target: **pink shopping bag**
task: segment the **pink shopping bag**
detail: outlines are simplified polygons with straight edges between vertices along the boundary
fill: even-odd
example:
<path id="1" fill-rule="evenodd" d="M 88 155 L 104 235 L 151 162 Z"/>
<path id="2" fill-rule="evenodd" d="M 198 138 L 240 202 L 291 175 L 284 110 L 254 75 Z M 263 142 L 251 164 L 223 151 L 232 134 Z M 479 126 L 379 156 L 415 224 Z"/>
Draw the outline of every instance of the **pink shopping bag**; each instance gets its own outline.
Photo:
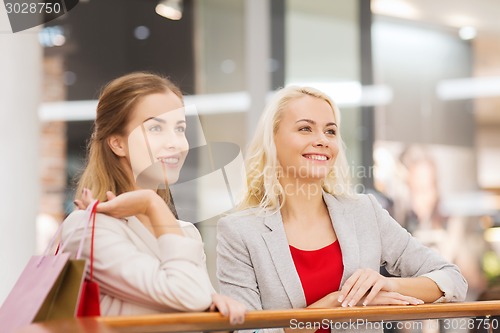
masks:
<path id="1" fill-rule="evenodd" d="M 85 218 L 81 223 L 85 223 L 85 228 L 75 260 L 70 258 L 70 253 L 63 252 L 67 242 L 61 246 L 60 251 L 54 255 L 47 254 L 62 230 L 62 225 L 57 230 L 46 250 L 44 255 L 32 256 L 10 293 L 0 308 L 0 329 L 2 333 L 12 333 L 17 329 L 34 321 L 41 321 L 55 319 L 76 317 L 86 270 L 86 261 L 80 259 L 85 236 L 90 219 L 97 203 L 96 202 L 90 205 Z M 67 239 L 70 239 L 77 228 L 75 228 Z"/>
<path id="2" fill-rule="evenodd" d="M 2 332 L 9 333 L 22 326 L 30 323 L 34 320 L 46 299 L 53 288 L 57 288 L 63 278 L 70 254 L 68 252 L 57 255 L 37 256 L 33 256 L 28 263 L 5 301 L 0 309 L 0 327 L 2 327 Z"/>

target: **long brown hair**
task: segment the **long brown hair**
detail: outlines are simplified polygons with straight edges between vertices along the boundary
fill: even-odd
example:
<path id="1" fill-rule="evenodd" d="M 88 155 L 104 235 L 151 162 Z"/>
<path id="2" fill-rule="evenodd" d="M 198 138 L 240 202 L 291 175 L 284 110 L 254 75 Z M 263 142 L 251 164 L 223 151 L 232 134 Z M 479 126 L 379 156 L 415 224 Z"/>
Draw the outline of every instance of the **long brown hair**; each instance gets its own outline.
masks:
<path id="1" fill-rule="evenodd" d="M 91 189 L 95 198 L 102 201 L 106 201 L 106 192 L 111 191 L 117 195 L 133 190 L 134 184 L 128 173 L 120 162 L 120 158 L 112 151 L 107 142 L 108 138 L 113 135 L 124 135 L 132 111 L 141 98 L 153 94 L 171 91 L 182 100 L 182 94 L 179 88 L 167 78 L 155 74 L 143 72 L 137 72 L 122 76 L 108 83 L 103 89 L 99 98 L 94 126 L 87 150 L 87 161 L 85 169 L 78 182 L 76 197 L 80 198 L 83 188 Z M 170 194 L 167 186 L 166 190 L 157 190 L 158 194 L 171 206 Z"/>

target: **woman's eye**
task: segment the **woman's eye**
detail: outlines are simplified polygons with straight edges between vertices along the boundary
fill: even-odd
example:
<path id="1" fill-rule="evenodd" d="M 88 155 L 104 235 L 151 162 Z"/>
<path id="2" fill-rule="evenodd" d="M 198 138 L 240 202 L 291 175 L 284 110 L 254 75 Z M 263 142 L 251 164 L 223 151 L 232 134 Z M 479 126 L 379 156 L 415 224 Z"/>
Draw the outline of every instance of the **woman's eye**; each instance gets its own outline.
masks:
<path id="1" fill-rule="evenodd" d="M 149 127 L 148 131 L 151 132 L 161 132 L 162 130 L 161 126 L 159 125 L 156 125 Z"/>
<path id="2" fill-rule="evenodd" d="M 299 128 L 299 131 L 302 131 L 311 132 L 311 127 L 307 126 Z"/>
<path id="3" fill-rule="evenodd" d="M 185 133 L 186 129 L 184 126 L 178 126 L 177 128 L 176 126 L 176 131 L 181 133 Z"/>
<path id="4" fill-rule="evenodd" d="M 329 129 L 324 132 L 328 135 L 334 135 L 336 134 L 336 130 L 334 129 Z"/>

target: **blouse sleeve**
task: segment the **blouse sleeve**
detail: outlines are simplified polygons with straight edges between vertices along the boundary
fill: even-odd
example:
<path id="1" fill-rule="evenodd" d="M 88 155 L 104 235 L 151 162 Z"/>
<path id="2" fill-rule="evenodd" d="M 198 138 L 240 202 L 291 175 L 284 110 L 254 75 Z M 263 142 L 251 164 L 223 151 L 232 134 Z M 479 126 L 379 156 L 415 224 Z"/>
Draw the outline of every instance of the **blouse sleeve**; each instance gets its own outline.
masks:
<path id="1" fill-rule="evenodd" d="M 204 311 L 211 305 L 213 289 L 205 267 L 203 245 L 201 238 L 197 239 L 170 234 L 163 235 L 157 239 L 159 251 L 159 257 L 155 256 L 140 248 L 139 242 L 134 242 L 131 237 L 119 223 L 125 222 L 98 213 L 95 228 L 94 253 L 94 277 L 98 282 L 102 293 L 130 302 L 153 308 L 162 311 L 169 309 L 180 311 Z M 71 214 L 63 231 L 63 240 L 69 234 L 74 226 L 78 228 L 70 241 L 68 248 L 74 253 L 83 232 L 83 226 L 77 227 L 78 220 L 82 218 L 82 213 L 77 211 Z M 84 258 L 90 258 L 90 239 L 87 237 L 83 253 Z"/>
<path id="2" fill-rule="evenodd" d="M 444 295 L 435 302 L 464 301 L 467 290 L 467 282 L 460 272 L 457 266 L 448 262 L 435 251 L 421 244 L 418 240 L 413 237 L 383 209 L 372 195 L 368 195 L 375 210 L 380 231 L 382 245 L 382 256 L 383 260 L 382 265 L 385 265 L 388 272 L 396 276 L 409 277 L 425 276 L 433 280 L 438 286 Z"/>

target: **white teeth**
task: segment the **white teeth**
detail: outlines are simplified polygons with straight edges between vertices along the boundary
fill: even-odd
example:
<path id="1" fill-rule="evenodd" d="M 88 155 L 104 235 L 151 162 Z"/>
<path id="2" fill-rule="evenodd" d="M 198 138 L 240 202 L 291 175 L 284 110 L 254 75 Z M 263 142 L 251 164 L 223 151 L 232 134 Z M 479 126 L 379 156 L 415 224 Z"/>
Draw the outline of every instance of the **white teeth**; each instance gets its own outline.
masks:
<path id="1" fill-rule="evenodd" d="M 170 164 L 175 164 L 179 162 L 179 158 L 175 157 L 171 157 L 169 158 L 159 158 L 159 161 L 163 163 Z"/>
<path id="2" fill-rule="evenodd" d="M 323 155 L 308 155 L 305 157 L 311 159 L 315 160 L 326 161 L 327 159 L 327 157 Z"/>

